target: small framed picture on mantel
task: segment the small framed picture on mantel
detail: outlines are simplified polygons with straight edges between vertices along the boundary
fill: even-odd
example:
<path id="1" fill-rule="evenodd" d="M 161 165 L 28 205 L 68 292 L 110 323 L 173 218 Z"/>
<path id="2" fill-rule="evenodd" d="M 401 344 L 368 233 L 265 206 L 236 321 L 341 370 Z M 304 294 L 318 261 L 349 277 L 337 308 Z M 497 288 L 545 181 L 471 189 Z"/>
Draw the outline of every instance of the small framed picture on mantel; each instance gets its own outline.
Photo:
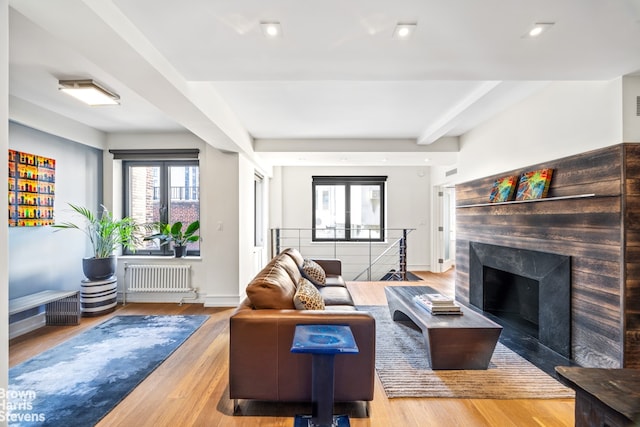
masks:
<path id="1" fill-rule="evenodd" d="M 491 203 L 498 203 L 505 202 L 513 200 L 513 198 L 518 181 L 518 176 L 508 176 L 496 180 L 493 185 L 489 198 Z"/>
<path id="2" fill-rule="evenodd" d="M 546 168 L 523 173 L 520 177 L 516 194 L 516 201 L 531 200 L 545 198 L 548 193 L 553 173 L 553 169 L 549 168 Z"/>

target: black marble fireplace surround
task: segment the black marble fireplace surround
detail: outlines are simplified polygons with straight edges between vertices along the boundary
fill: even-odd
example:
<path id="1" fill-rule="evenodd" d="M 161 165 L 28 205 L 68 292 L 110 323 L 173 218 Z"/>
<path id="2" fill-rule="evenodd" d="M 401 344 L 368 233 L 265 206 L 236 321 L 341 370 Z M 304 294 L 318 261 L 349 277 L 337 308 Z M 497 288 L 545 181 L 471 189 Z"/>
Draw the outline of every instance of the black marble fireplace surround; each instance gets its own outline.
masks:
<path id="1" fill-rule="evenodd" d="M 538 339 L 539 343 L 567 358 L 571 358 L 571 280 L 570 257 L 562 255 L 536 251 L 470 242 L 469 261 L 469 300 L 470 304 L 510 323 L 521 331 Z"/>

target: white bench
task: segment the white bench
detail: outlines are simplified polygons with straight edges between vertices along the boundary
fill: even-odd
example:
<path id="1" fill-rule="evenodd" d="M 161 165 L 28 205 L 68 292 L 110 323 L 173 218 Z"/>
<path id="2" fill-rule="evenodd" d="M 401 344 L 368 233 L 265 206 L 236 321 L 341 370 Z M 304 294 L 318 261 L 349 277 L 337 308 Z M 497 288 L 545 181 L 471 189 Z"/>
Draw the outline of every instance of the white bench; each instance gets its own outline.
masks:
<path id="1" fill-rule="evenodd" d="M 40 292 L 9 300 L 9 315 L 16 314 L 31 309 L 45 305 L 45 313 L 46 325 L 53 325 L 58 326 L 79 324 L 81 315 L 79 291 L 68 291 L 46 290 Z"/>

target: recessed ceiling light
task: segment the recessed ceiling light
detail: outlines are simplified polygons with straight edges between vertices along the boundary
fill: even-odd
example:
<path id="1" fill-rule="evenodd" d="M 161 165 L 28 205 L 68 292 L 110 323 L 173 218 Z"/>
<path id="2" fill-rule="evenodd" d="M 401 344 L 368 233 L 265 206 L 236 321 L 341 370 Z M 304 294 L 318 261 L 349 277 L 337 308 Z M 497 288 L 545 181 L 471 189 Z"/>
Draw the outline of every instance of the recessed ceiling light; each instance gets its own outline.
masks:
<path id="1" fill-rule="evenodd" d="M 260 23 L 262 30 L 263 34 L 268 38 L 277 38 L 282 36 L 282 28 L 280 22 L 262 22 Z"/>
<path id="2" fill-rule="evenodd" d="M 541 35 L 543 33 L 547 31 L 552 27 L 553 27 L 554 23 L 550 22 L 546 22 L 548 23 L 535 23 L 531 29 L 524 35 L 524 37 L 531 38 L 537 37 Z"/>
<path id="3" fill-rule="evenodd" d="M 91 106 L 114 105 L 119 105 L 119 96 L 103 87 L 92 80 L 60 80 L 59 83 L 60 87 L 59 90 Z"/>
<path id="4" fill-rule="evenodd" d="M 393 39 L 404 40 L 411 38 L 417 27 L 417 23 L 398 23 L 395 28 L 393 34 Z"/>

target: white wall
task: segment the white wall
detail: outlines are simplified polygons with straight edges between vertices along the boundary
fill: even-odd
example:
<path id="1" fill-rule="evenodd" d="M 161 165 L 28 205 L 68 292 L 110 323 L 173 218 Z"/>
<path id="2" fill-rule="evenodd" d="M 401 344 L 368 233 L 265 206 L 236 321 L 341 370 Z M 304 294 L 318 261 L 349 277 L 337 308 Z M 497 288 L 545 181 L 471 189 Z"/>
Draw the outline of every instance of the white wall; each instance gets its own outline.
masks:
<path id="1" fill-rule="evenodd" d="M 630 77 L 623 77 L 623 142 L 640 142 L 640 115 L 638 115 L 638 107 L 637 100 L 640 95 L 640 76 L 636 76 Z"/>
<path id="2" fill-rule="evenodd" d="M 239 272 L 239 256 L 241 243 L 239 239 L 239 155 L 235 153 L 223 153 L 207 144 L 206 149 L 205 177 L 201 177 L 201 193 L 207 193 L 200 197 L 205 209 L 201 211 L 201 219 L 205 221 L 207 229 L 206 236 L 203 234 L 202 258 L 206 272 L 206 281 L 203 285 L 206 306 L 236 306 L 239 300 L 240 277 Z"/>
<path id="3" fill-rule="evenodd" d="M 6 226 L 1 226 L 0 231 L 0 273 L 0 320 L 0 342 L 4 343 L 0 352 L 0 390 L 6 391 L 8 386 L 8 270 L 8 231 Z M 8 53 L 9 49 L 8 24 L 9 5 L 7 0 L 0 0 L 0 152 L 7 153 L 8 147 L 8 123 L 9 119 L 8 102 Z M 0 223 L 8 224 L 8 211 L 4 208 L 0 214 Z M 8 189 L 5 184 L 0 191 L 0 200 L 8 200 Z M 0 421 L 0 426 L 7 426 L 7 421 Z M 0 401 L 6 403 L 5 399 Z"/>
<path id="4" fill-rule="evenodd" d="M 622 127 L 622 78 L 606 82 L 557 82 L 553 83 L 461 137 L 458 170 L 454 182 L 461 182 L 543 162 L 623 142 Z M 448 182 L 443 173 L 446 168 L 441 168 L 433 178 L 438 184 Z"/>
<path id="5" fill-rule="evenodd" d="M 270 191 L 272 195 L 271 203 L 277 205 L 278 194 L 281 198 L 280 217 L 272 215 L 271 227 L 308 229 L 312 227 L 312 175 L 365 175 L 388 176 L 386 191 L 386 214 L 387 228 L 416 228 L 408 237 L 408 268 L 415 270 L 429 270 L 430 255 L 430 222 L 429 215 L 431 208 L 430 193 L 431 195 L 429 167 L 282 167 L 279 172 L 275 170 Z"/>
<path id="6" fill-rule="evenodd" d="M 272 175 L 269 182 L 269 215 L 268 228 L 282 228 L 283 226 L 282 220 L 283 216 L 283 203 L 282 192 L 283 190 L 282 185 L 283 185 L 282 181 L 283 167 L 279 166 L 273 168 Z M 270 238 L 270 232 L 265 236 L 268 244 L 269 244 Z"/>
<path id="7" fill-rule="evenodd" d="M 238 202 L 239 227 L 238 228 L 239 233 L 238 238 L 239 245 L 238 260 L 239 282 L 238 294 L 243 294 L 246 286 L 253 276 L 254 238 L 254 205 L 252 196 L 254 192 L 253 183 L 254 170 L 252 164 L 243 156 L 239 155 L 238 180 L 238 192 L 240 196 Z"/>

